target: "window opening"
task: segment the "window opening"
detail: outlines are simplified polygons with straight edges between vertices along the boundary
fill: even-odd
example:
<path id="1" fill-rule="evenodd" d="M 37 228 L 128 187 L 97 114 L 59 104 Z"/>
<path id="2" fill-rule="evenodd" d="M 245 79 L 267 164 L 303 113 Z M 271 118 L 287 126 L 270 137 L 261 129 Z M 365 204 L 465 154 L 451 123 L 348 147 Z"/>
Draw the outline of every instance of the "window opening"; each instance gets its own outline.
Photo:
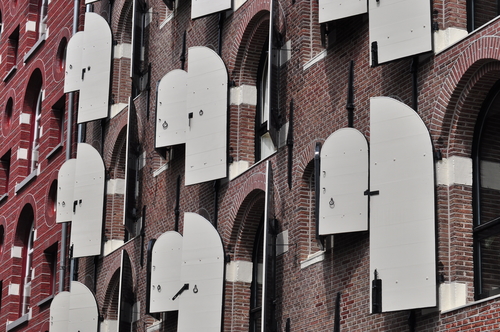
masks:
<path id="1" fill-rule="evenodd" d="M 469 32 L 473 31 L 485 24 L 499 15 L 500 15 L 500 4 L 498 0 L 467 0 L 467 27 Z"/>
<path id="2" fill-rule="evenodd" d="M 266 41 L 262 54 L 258 77 L 258 93 L 259 95 L 258 100 L 256 122 L 256 162 L 265 158 L 274 153 L 276 149 L 274 145 L 270 134 L 268 130 L 267 131 L 270 111 L 270 92 L 271 94 L 269 83 L 269 62 L 267 53 L 267 43 Z"/>
<path id="3" fill-rule="evenodd" d="M 264 237 L 263 217 L 262 217 L 255 237 L 252 259 L 252 280 L 251 287 L 250 310 L 250 332 L 254 332 L 261 331 L 262 317 L 262 288 L 263 272 L 264 268 L 263 263 L 263 235 Z"/>
<path id="4" fill-rule="evenodd" d="M 8 193 L 9 185 L 10 172 L 11 150 L 9 150 L 0 160 L 0 196 L 2 196 Z"/>
<path id="5" fill-rule="evenodd" d="M 48 0 L 40 0 L 39 5 L 39 20 L 38 27 L 39 35 L 40 39 L 44 37 L 47 31 L 47 27 L 48 9 Z"/>
<path id="6" fill-rule="evenodd" d="M 40 141 L 41 121 L 41 107 L 43 94 L 43 90 L 41 88 L 38 95 L 32 127 L 32 131 L 33 135 L 31 146 L 30 172 L 35 171 L 38 166 L 38 161 Z"/>
<path id="7" fill-rule="evenodd" d="M 31 283 L 33 276 L 33 268 L 32 264 L 33 260 L 33 246 L 34 242 L 35 230 L 32 223 L 28 236 L 28 240 L 23 250 L 24 266 L 22 280 L 22 295 L 21 316 L 22 316 L 28 313 L 30 309 L 31 287 Z"/>
<path id="8" fill-rule="evenodd" d="M 498 181 L 500 174 L 500 138 L 498 134 L 500 127 L 500 80 L 492 90 L 486 107 L 480 116 L 476 126 L 474 150 L 473 149 L 474 175 L 474 224 L 475 294 L 476 299 L 486 298 L 500 293 L 500 207 L 497 200 L 500 195 L 500 181 Z"/>

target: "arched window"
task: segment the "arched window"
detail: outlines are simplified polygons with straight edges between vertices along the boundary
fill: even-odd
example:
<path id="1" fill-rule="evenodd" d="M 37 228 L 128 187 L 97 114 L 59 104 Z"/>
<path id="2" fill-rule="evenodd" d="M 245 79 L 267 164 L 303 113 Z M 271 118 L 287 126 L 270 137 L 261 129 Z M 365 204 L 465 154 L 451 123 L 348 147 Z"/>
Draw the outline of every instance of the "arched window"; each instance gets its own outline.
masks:
<path id="1" fill-rule="evenodd" d="M 263 50 L 259 67 L 259 71 L 257 80 L 258 82 L 258 101 L 256 119 L 256 161 L 264 159 L 276 151 L 276 149 L 267 128 L 270 120 L 269 116 L 270 112 L 269 108 L 271 107 L 270 102 L 269 70 L 269 64 L 267 52 L 267 43 L 266 43 Z"/>
<path id="2" fill-rule="evenodd" d="M 263 220 L 261 220 L 255 239 L 252 257 L 252 281 L 251 286 L 250 309 L 250 332 L 256 332 L 261 331 L 262 319 L 262 284 L 264 267 L 263 266 L 263 234 Z"/>
<path id="3" fill-rule="evenodd" d="M 20 317 L 29 314 L 30 310 L 31 286 L 34 271 L 33 266 L 33 258 L 35 234 L 36 234 L 34 222 L 34 212 L 32 206 L 28 204 L 22 209 L 19 219 L 16 234 L 15 246 L 13 249 L 15 258 L 21 267 L 21 276 L 19 288 L 19 313 Z"/>
<path id="4" fill-rule="evenodd" d="M 474 243 L 475 265 L 475 293 L 476 299 L 486 298 L 493 295 L 500 294 L 500 208 L 499 200 L 500 196 L 500 134 L 500 81 L 494 86 L 484 104 L 476 125 L 473 154 L 474 172 Z"/>

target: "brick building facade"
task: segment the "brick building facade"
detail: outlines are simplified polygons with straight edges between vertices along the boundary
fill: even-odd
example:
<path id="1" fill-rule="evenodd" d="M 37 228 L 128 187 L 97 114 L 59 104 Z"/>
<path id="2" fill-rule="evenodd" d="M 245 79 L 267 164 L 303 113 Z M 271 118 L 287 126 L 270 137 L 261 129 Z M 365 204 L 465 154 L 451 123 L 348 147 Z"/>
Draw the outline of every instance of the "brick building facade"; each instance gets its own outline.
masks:
<path id="1" fill-rule="evenodd" d="M 4 81 L 0 186 L 3 260 L 9 268 L 2 275 L 1 324 L 13 331 L 65 331 L 86 318 L 88 331 L 124 331 L 494 331 L 500 329 L 498 245 L 500 231 L 496 195 L 500 191 L 497 141 L 500 43 L 496 0 L 359 2 L 316 0 L 176 0 L 121 0 L 77 1 L 78 34 L 72 33 L 73 4 L 48 1 L 46 26 L 42 25 L 44 3 L 1 2 Z M 93 314 L 70 316 L 81 309 L 75 299 L 84 292 Z M 76 162 L 75 181 L 62 184 L 67 165 Z M 71 264 L 64 265 L 63 239 L 73 246 Z M 26 284 L 32 288 L 28 306 L 22 300 Z M 22 278 L 27 264 L 32 264 L 31 280 Z M 67 118 L 73 107 L 79 119 Z M 89 191 L 81 191 L 82 183 L 91 183 Z"/>

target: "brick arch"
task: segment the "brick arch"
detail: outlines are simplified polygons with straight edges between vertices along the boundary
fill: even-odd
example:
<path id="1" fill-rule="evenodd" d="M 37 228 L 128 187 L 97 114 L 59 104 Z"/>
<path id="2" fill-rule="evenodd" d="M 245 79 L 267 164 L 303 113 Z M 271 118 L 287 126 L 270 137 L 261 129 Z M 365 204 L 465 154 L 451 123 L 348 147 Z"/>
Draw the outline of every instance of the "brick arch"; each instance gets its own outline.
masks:
<path id="1" fill-rule="evenodd" d="M 439 131 L 432 133 L 433 140 L 437 142 L 437 148 L 443 147 L 451 137 L 450 133 L 454 131 L 454 127 L 458 122 L 456 110 L 467 104 L 467 99 L 472 96 L 470 92 L 474 91 L 478 92 L 480 87 L 477 83 L 481 82 L 481 78 L 488 80 L 487 73 L 489 68 L 484 66 L 496 61 L 500 59 L 500 37 L 490 36 L 484 36 L 473 42 L 465 49 L 461 53 L 455 61 L 450 66 L 451 70 L 446 76 L 446 78 L 439 88 L 439 93 L 434 104 L 430 125 L 442 129 Z M 485 89 L 489 90 L 490 86 Z"/>
<path id="2" fill-rule="evenodd" d="M 110 175 L 111 179 L 119 178 L 121 179 L 125 179 L 126 165 L 126 156 L 127 130 L 127 126 L 124 126 L 119 132 L 118 136 L 114 142 L 110 163 L 110 169 L 109 167 Z"/>
<path id="3" fill-rule="evenodd" d="M 127 112 L 122 111 L 120 114 L 114 117 L 110 124 L 109 130 L 107 132 L 107 142 L 114 142 L 111 144 L 107 143 L 106 146 L 107 147 L 109 146 L 113 148 L 106 148 L 103 154 L 103 159 L 106 167 L 110 167 L 112 164 L 113 155 L 114 151 L 114 147 L 118 145 L 119 136 L 124 130 L 127 126 L 128 117 L 127 116 Z"/>
<path id="4" fill-rule="evenodd" d="M 101 313 L 104 319 L 111 320 L 118 320 L 118 300 L 120 281 L 120 268 L 113 270 L 114 271 L 107 285 L 104 301 Z"/>
<path id="5" fill-rule="evenodd" d="M 256 86 L 257 75 L 260 61 L 263 49 L 266 47 L 266 43 L 269 33 L 269 11 L 263 10 L 255 14 L 249 22 L 245 29 L 240 42 L 233 69 L 230 73 L 231 78 L 234 79 L 237 85 L 247 84 Z"/>
<path id="6" fill-rule="evenodd" d="M 132 20 L 134 7 L 133 5 L 133 1 L 125 0 L 120 4 L 120 8 L 116 8 L 120 14 L 116 23 L 112 22 L 113 31 L 116 31 L 115 38 L 118 44 L 124 43 L 128 43 L 128 44 L 132 43 L 132 34 L 133 24 Z"/>
<path id="7" fill-rule="evenodd" d="M 237 193 L 228 193 L 229 195 L 233 194 L 234 196 L 232 207 L 228 214 L 228 218 L 231 222 L 232 226 L 230 230 L 227 230 L 231 233 L 222 238 L 228 238 L 228 246 L 232 247 L 236 254 L 236 249 L 239 245 L 239 240 L 240 240 L 245 228 L 245 218 L 246 212 L 254 202 L 255 198 L 262 193 L 265 193 L 266 183 L 266 178 L 265 173 L 257 172 L 247 178 L 244 183 L 236 185 L 232 188 L 237 188 Z"/>
<path id="8" fill-rule="evenodd" d="M 16 216 L 16 228 L 15 226 L 16 231 L 12 233 L 12 237 L 7 243 L 14 245 L 19 245 L 15 243 L 19 240 L 17 236 L 21 236 L 24 229 L 24 225 L 20 225 L 19 222 L 22 217 L 23 212 L 25 207 L 30 206 L 33 211 L 33 219 L 34 225 L 36 228 L 37 222 L 36 218 L 39 213 L 37 213 L 37 206 L 33 195 L 29 194 L 23 198 L 21 202 L 16 206 L 20 207 Z M 26 232 L 30 231 L 28 229 Z M 28 227 L 32 225 L 28 225 Z"/>

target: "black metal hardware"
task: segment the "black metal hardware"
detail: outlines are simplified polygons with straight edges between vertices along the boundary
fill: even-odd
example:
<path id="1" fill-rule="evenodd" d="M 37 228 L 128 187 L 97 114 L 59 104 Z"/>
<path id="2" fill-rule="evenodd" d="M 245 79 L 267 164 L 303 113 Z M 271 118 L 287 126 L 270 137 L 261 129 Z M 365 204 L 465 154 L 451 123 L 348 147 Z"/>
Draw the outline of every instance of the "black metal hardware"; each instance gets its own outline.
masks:
<path id="1" fill-rule="evenodd" d="M 377 41 L 373 41 L 371 45 L 372 63 L 372 67 L 376 67 L 378 64 L 378 45 Z"/>
<path id="2" fill-rule="evenodd" d="M 85 72 L 86 72 L 86 68 L 83 68 L 82 70 L 82 74 L 81 79 L 84 80 Z"/>
<path id="3" fill-rule="evenodd" d="M 353 88 L 354 80 L 354 62 L 352 59 L 350 62 L 349 68 L 348 89 L 346 108 L 348 112 L 348 127 L 352 128 L 353 126 L 353 122 L 354 102 L 354 86 Z"/>
<path id="4" fill-rule="evenodd" d="M 146 232 L 145 234 L 145 229 L 146 209 L 146 205 L 144 205 L 142 210 L 141 235 L 141 245 L 140 260 L 140 264 L 142 268 L 144 265 L 144 247 Z"/>
<path id="5" fill-rule="evenodd" d="M 287 318 L 286 322 L 285 331 L 286 332 L 290 332 L 291 330 L 291 322 L 290 318 Z"/>
<path id="6" fill-rule="evenodd" d="M 188 120 L 189 118 L 188 122 L 189 121 L 188 125 L 190 126 L 191 124 L 191 120 L 193 117 L 193 112 L 190 112 L 188 115 Z"/>
<path id="7" fill-rule="evenodd" d="M 380 190 L 372 191 L 366 190 L 364 193 L 365 196 L 375 196 L 380 194 L 379 191 Z"/>
<path id="8" fill-rule="evenodd" d="M 378 278 L 378 273 L 376 269 L 374 272 L 374 278 L 372 281 L 372 313 L 381 313 L 382 311 L 382 280 Z"/>
<path id="9" fill-rule="evenodd" d="M 76 213 L 76 206 L 78 205 L 78 201 L 76 199 L 73 204 L 73 213 Z"/>
<path id="10" fill-rule="evenodd" d="M 177 233 L 178 231 L 179 226 L 180 208 L 180 191 L 181 181 L 181 177 L 180 174 L 177 178 L 176 191 L 176 202 L 174 210 L 175 218 L 175 222 L 174 229 Z"/>
<path id="11" fill-rule="evenodd" d="M 411 67 L 410 71 L 412 76 L 412 106 L 414 110 L 414 111 L 418 112 L 418 73 L 419 63 L 418 56 L 414 56 L 412 60 Z"/>
<path id="12" fill-rule="evenodd" d="M 186 55 L 186 31 L 184 31 L 183 38 L 182 50 L 180 58 L 181 64 L 181 69 L 183 70 L 185 69 Z"/>
<path id="13" fill-rule="evenodd" d="M 335 314 L 334 323 L 334 332 L 340 332 L 340 318 L 341 320 L 340 313 L 341 295 L 341 294 L 339 291 L 336 296 Z"/>
<path id="14" fill-rule="evenodd" d="M 293 158 L 293 152 L 294 138 L 293 134 L 294 118 L 294 99 L 292 99 L 290 103 L 290 107 L 289 124 L 287 139 L 288 155 L 288 184 L 290 190 L 292 186 L 292 180 Z"/>
<path id="15" fill-rule="evenodd" d="M 187 283 L 183 285 L 180 290 L 176 293 L 172 299 L 173 300 L 174 300 L 186 290 L 189 290 L 189 284 Z"/>
<path id="16" fill-rule="evenodd" d="M 324 238 L 320 237 L 319 232 L 319 222 L 320 218 L 319 213 L 320 191 L 320 159 L 321 143 L 317 142 L 315 147 L 314 164 L 314 170 L 315 192 L 315 209 L 314 214 L 315 212 L 316 234 L 316 239 L 322 250 L 324 247 Z"/>

